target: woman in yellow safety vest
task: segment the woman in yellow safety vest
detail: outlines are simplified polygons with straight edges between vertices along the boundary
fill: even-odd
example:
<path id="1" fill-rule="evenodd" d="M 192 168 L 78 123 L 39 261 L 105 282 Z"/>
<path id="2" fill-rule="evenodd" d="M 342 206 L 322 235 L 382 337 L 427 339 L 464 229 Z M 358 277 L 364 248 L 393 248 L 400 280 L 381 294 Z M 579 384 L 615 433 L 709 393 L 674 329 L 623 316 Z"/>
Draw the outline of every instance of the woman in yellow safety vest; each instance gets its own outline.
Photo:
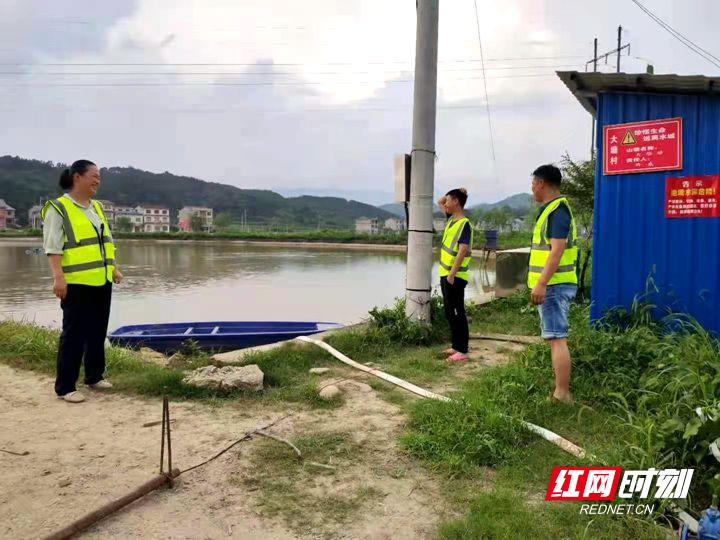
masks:
<path id="1" fill-rule="evenodd" d="M 59 340 L 55 392 L 59 398 L 71 403 L 84 402 L 84 396 L 75 389 L 81 365 L 84 359 L 85 382 L 89 387 L 100 390 L 112 388 L 112 384 L 104 379 L 105 363 L 105 341 L 109 317 L 113 282 L 119 284 L 123 277 L 116 265 L 113 239 L 101 204 L 93 199 L 100 184 L 100 172 L 95 164 L 87 160 L 78 160 L 62 172 L 59 186 L 67 192 L 59 198 L 47 201 L 42 210 L 44 247 L 53 276 L 53 293 L 59 298 L 63 316 L 62 332 Z"/>
<path id="2" fill-rule="evenodd" d="M 464 294 L 469 278 L 469 268 L 473 238 L 473 230 L 470 222 L 463 212 L 468 196 L 464 188 L 450 190 L 438 203 L 448 217 L 443 235 L 439 258 L 439 271 L 445 314 L 451 328 L 452 338 L 452 347 L 443 351 L 449 362 L 463 362 L 468 360 L 469 331 L 464 301 Z"/>

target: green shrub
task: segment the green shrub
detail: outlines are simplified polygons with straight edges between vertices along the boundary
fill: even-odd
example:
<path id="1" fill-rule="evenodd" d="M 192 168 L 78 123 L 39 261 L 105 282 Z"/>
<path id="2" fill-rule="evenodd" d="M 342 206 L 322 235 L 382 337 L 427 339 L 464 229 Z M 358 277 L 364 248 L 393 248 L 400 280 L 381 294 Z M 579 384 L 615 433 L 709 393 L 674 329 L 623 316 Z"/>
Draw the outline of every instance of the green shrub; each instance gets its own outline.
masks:
<path id="1" fill-rule="evenodd" d="M 444 315 L 442 298 L 438 296 L 432 296 L 430 303 L 430 323 L 415 322 L 407 318 L 405 314 L 405 299 L 398 299 L 392 307 L 386 308 L 374 308 L 369 312 L 371 321 L 370 330 L 374 339 L 381 339 L 399 345 L 427 345 L 439 343 L 448 338 L 449 334 L 449 326 Z"/>

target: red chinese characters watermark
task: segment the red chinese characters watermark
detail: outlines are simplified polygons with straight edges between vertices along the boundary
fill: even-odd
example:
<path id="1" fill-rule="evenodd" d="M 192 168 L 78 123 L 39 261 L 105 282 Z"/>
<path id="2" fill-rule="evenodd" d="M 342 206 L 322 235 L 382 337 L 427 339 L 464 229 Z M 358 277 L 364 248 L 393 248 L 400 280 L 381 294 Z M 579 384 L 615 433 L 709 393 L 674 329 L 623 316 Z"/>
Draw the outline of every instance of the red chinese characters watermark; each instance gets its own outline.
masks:
<path id="1" fill-rule="evenodd" d="M 666 119 L 604 126 L 603 149 L 603 171 L 605 175 L 638 173 L 668 170 L 682 170 L 682 118 L 672 118 Z"/>
<path id="2" fill-rule="evenodd" d="M 620 499 L 630 499 L 634 497 L 662 499 L 681 499 L 687 497 L 693 476 L 694 469 L 667 469 L 627 470 L 623 472 L 621 467 L 555 467 L 552 472 L 545 499 L 550 500 L 575 501 L 613 501 L 616 497 Z"/>
<path id="3" fill-rule="evenodd" d="M 545 499 L 550 500 L 589 500 L 610 501 L 614 499 L 620 479 L 621 467 L 554 467 Z"/>

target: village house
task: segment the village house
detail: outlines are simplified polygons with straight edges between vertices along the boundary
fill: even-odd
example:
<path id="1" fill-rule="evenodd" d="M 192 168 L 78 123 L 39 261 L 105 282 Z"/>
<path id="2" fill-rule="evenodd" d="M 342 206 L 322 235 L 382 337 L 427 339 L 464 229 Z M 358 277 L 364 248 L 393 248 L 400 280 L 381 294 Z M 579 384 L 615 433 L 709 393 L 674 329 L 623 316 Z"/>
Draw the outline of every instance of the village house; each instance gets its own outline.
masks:
<path id="1" fill-rule="evenodd" d="M 357 233 L 368 234 L 379 234 L 378 218 L 373 218 L 362 217 L 357 219 L 355 223 L 355 230 Z"/>
<path id="2" fill-rule="evenodd" d="M 40 205 L 33 205 L 28 211 L 28 224 L 30 228 L 35 229 L 41 229 L 42 225 L 41 212 L 43 207 Z"/>
<path id="3" fill-rule="evenodd" d="M 102 206 L 103 212 L 110 227 L 113 228 L 115 223 L 115 209 L 114 205 L 111 201 L 103 200 L 97 200 Z"/>
<path id="4" fill-rule="evenodd" d="M 114 217 L 116 228 L 121 218 L 129 220 L 130 226 L 130 232 L 144 232 L 144 212 L 140 212 L 137 207 L 132 206 L 114 205 Z"/>
<path id="5" fill-rule="evenodd" d="M 433 227 L 436 232 L 440 231 L 440 232 L 444 231 L 447 222 L 446 218 L 441 218 L 437 217 L 433 219 Z"/>
<path id="6" fill-rule="evenodd" d="M 385 220 L 384 227 L 386 230 L 394 232 L 401 232 L 406 230 L 406 224 L 405 219 L 399 218 L 389 218 Z"/>
<path id="7" fill-rule="evenodd" d="M 214 227 L 213 222 L 213 209 L 199 206 L 186 206 L 178 211 L 178 226 L 181 231 L 190 232 L 212 232 Z M 192 231 L 192 219 L 194 216 L 199 217 L 202 222 L 202 231 Z"/>
<path id="8" fill-rule="evenodd" d="M 143 215 L 143 232 L 149 233 L 156 232 L 170 232 L 170 212 L 168 208 L 162 205 L 144 204 L 136 207 L 136 211 Z"/>
<path id="9" fill-rule="evenodd" d="M 10 227 L 15 225 L 15 209 L 7 203 L 2 199 L 0 199 L 0 230 Z"/>

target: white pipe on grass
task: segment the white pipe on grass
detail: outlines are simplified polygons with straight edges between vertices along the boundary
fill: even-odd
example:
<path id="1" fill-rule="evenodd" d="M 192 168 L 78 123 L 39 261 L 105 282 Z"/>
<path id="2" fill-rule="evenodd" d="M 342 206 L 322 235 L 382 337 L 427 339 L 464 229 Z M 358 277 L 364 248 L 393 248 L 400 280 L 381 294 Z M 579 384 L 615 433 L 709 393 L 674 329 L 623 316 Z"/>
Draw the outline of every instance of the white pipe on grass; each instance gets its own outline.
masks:
<path id="1" fill-rule="evenodd" d="M 337 359 L 354 368 L 371 374 L 423 397 L 449 402 L 451 399 L 445 396 L 431 392 L 397 377 L 361 364 L 351 359 L 324 342 L 304 336 L 300 336 L 295 339 L 316 345 L 324 349 Z"/>
<path id="2" fill-rule="evenodd" d="M 376 369 L 368 367 L 353 360 L 326 343 L 306 336 L 299 336 L 297 340 L 313 344 L 324 349 L 340 361 L 354 368 L 371 374 L 423 397 L 446 402 L 452 401 L 452 399 L 447 397 L 422 388 L 399 378 Z M 523 425 L 529 430 L 539 435 L 546 440 L 557 446 L 563 450 L 577 457 L 582 458 L 586 456 L 585 450 L 551 431 L 531 423 L 522 421 Z"/>
<path id="3" fill-rule="evenodd" d="M 368 367 L 353 360 L 326 343 L 306 336 L 301 336 L 295 339 L 321 347 L 342 362 L 356 369 L 369 373 L 403 388 L 420 396 L 446 402 L 452 401 L 452 399 L 417 386 L 404 380 L 376 369 Z M 574 456 L 581 458 L 587 457 L 585 450 L 555 433 L 542 427 L 522 420 L 523 425 L 529 430 Z M 687 524 L 691 532 L 697 533 L 699 522 L 677 505 L 672 505 L 671 509 L 675 512 L 682 521 Z M 710 447 L 714 456 L 720 461 L 720 449 L 715 441 Z M 702 413 L 698 407 L 698 416 L 703 417 Z"/>

